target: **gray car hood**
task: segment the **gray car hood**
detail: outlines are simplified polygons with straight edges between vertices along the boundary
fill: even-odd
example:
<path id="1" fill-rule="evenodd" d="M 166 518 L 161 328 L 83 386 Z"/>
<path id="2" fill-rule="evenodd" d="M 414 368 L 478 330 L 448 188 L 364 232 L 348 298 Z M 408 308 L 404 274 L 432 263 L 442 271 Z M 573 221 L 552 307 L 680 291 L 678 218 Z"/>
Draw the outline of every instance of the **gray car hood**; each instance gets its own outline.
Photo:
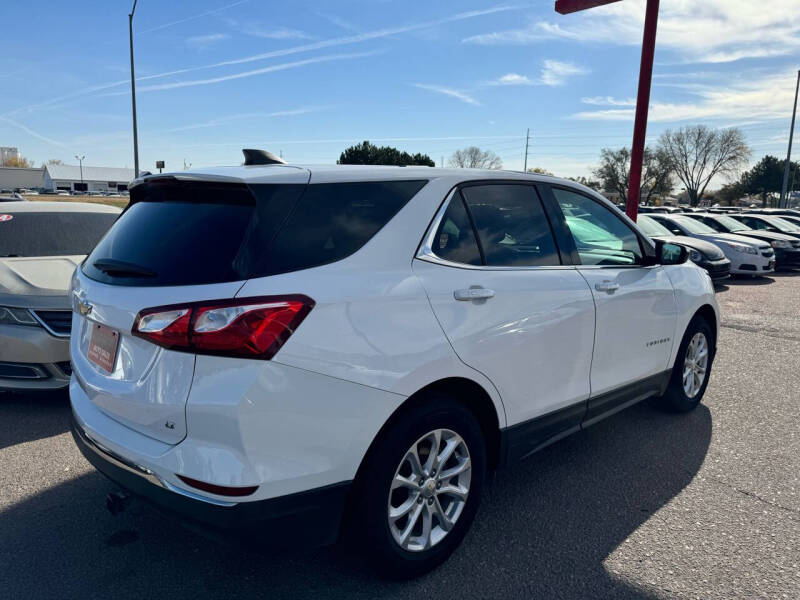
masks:
<path id="1" fill-rule="evenodd" d="M 14 257 L 0 258 L 0 305 L 39 308 L 70 308 L 68 294 L 71 277 L 78 264 L 84 259 L 83 255 L 71 256 L 39 257 Z"/>

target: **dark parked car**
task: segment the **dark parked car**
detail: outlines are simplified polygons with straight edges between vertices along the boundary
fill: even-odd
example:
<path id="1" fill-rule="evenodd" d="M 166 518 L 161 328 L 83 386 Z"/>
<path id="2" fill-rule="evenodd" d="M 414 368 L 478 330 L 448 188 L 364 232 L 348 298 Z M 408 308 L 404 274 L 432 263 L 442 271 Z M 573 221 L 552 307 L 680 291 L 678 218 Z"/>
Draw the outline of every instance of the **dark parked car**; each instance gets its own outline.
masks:
<path id="1" fill-rule="evenodd" d="M 712 280 L 717 281 L 730 277 L 731 261 L 725 255 L 720 248 L 713 243 L 691 237 L 674 235 L 664 226 L 654 219 L 646 215 L 640 215 L 637 219 L 637 223 L 642 230 L 653 239 L 657 239 L 685 246 L 689 252 L 690 260 L 707 271 Z"/>
<path id="2" fill-rule="evenodd" d="M 765 241 L 771 245 L 775 251 L 776 268 L 792 268 L 800 266 L 800 239 L 783 233 L 779 233 L 765 229 L 754 229 L 737 219 L 727 215 L 700 213 L 688 215 L 722 233 L 732 233 Z"/>

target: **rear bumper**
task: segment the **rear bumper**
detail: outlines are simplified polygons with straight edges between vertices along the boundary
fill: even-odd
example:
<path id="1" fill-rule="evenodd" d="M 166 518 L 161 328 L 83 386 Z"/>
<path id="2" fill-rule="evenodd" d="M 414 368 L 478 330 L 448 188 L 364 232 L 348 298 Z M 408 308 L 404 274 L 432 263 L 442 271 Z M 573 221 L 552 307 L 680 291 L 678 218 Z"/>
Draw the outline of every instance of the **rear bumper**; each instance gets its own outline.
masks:
<path id="1" fill-rule="evenodd" d="M 268 546 L 284 547 L 289 546 L 318 546 L 333 543 L 337 539 L 351 482 L 343 482 L 307 491 L 259 501 L 234 503 L 214 503 L 196 498 L 173 488 L 148 469 L 120 457 L 91 439 L 73 416 L 72 421 L 72 434 L 78 447 L 86 459 L 99 471 L 119 486 L 167 514 L 192 527 L 216 536 L 231 537 Z"/>

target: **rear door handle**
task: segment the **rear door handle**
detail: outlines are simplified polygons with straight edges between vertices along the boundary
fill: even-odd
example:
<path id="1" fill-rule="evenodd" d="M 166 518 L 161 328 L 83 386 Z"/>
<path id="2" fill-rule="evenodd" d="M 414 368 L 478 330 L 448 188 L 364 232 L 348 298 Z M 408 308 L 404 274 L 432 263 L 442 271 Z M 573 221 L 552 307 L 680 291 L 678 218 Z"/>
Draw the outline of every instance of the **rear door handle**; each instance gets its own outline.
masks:
<path id="1" fill-rule="evenodd" d="M 468 301 L 486 299 L 492 298 L 495 294 L 494 290 L 478 287 L 472 288 L 462 289 L 454 291 L 454 299 L 460 301 Z"/>
<path id="2" fill-rule="evenodd" d="M 618 283 L 608 280 L 603 281 L 603 282 L 595 284 L 595 288 L 597 291 L 610 292 L 608 293 L 618 290 L 620 286 Z"/>

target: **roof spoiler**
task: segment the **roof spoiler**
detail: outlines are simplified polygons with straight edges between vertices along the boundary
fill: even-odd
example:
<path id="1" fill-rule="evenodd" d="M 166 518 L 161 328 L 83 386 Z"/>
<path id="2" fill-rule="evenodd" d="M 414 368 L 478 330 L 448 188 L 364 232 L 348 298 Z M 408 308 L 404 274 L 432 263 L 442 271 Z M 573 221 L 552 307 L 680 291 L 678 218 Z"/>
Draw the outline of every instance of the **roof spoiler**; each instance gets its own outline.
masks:
<path id="1" fill-rule="evenodd" d="M 245 159 L 244 166 L 277 164 L 287 164 L 284 160 L 267 151 L 258 149 L 242 149 Z"/>

